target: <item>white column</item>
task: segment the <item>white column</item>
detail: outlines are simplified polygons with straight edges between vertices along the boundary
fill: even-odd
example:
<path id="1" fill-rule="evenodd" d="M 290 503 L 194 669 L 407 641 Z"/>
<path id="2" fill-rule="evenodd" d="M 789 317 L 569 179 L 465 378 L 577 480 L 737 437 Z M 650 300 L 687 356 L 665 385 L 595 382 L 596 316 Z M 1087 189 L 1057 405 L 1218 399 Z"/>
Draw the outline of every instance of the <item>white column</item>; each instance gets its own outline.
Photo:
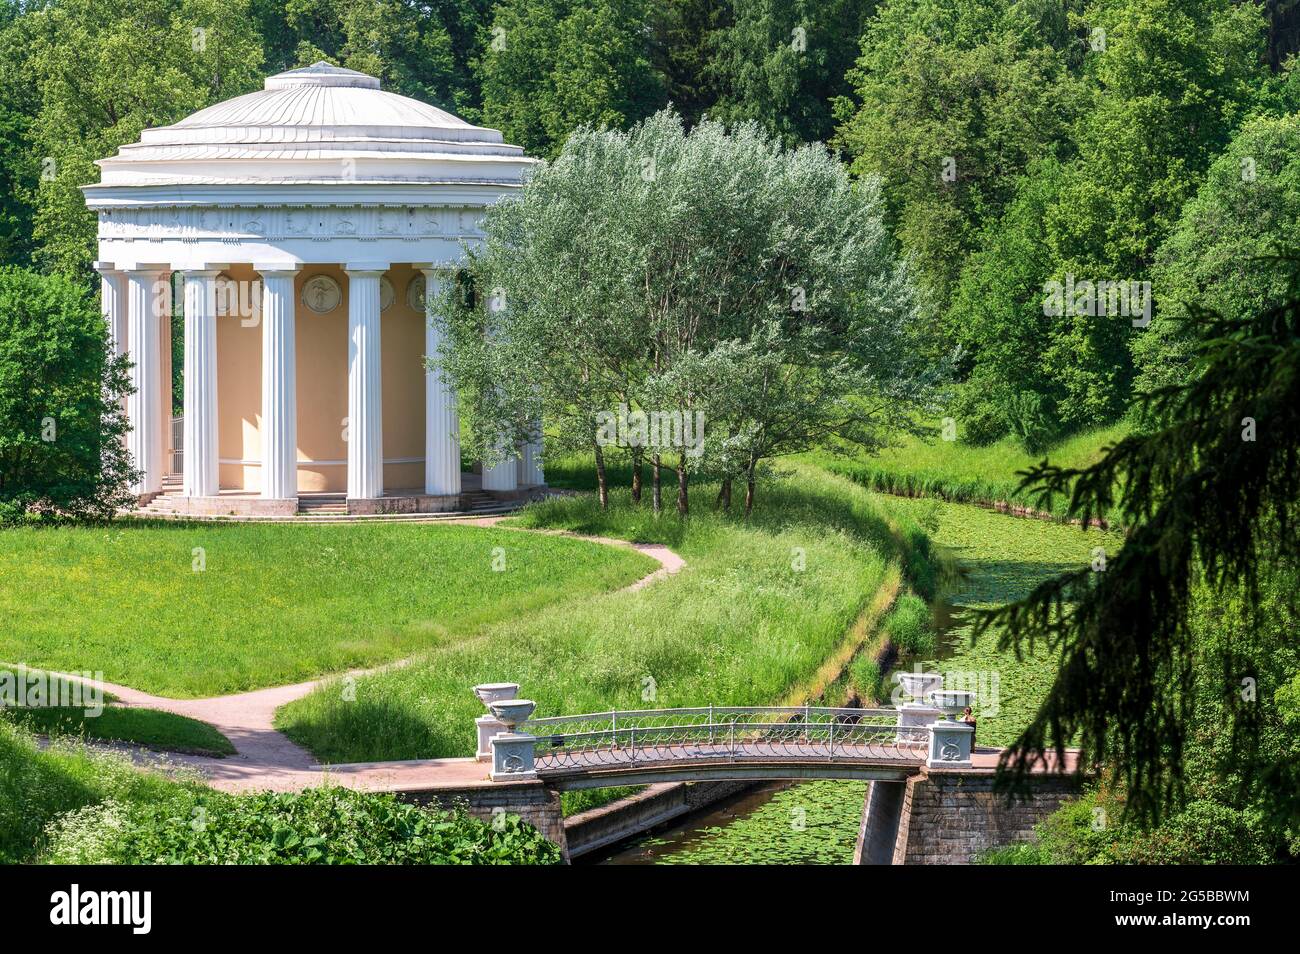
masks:
<path id="1" fill-rule="evenodd" d="M 162 479 L 162 437 L 159 392 L 160 371 L 158 334 L 160 314 L 169 308 L 170 289 L 165 279 L 167 267 L 160 265 L 143 265 L 128 271 L 128 304 L 127 337 L 132 364 L 130 379 L 133 390 L 127 399 L 127 411 L 130 427 L 127 438 L 127 447 L 135 467 L 142 475 L 130 488 L 138 495 L 160 492 Z"/>
<path id="2" fill-rule="evenodd" d="M 382 393 L 380 338 L 380 281 L 388 265 L 368 264 L 349 264 L 345 270 L 349 280 L 348 422 L 347 493 L 348 498 L 377 498 L 383 496 Z"/>
<path id="3" fill-rule="evenodd" d="M 159 381 L 160 451 L 161 472 L 163 476 L 171 475 L 172 430 L 171 425 L 173 405 L 172 370 L 172 342 L 171 311 L 169 307 L 158 319 Z M 169 302 L 174 291 L 169 277 Z"/>
<path id="4" fill-rule="evenodd" d="M 440 372 L 426 365 L 425 386 L 426 423 L 425 446 L 425 493 L 431 495 L 458 495 L 461 491 L 461 473 L 459 439 L 459 421 L 455 393 L 446 385 Z M 422 268 L 426 283 L 425 359 L 437 357 L 441 343 L 441 331 L 433 323 L 433 309 L 436 293 L 447 277 L 440 269 Z"/>
<path id="5" fill-rule="evenodd" d="M 127 352 L 128 288 L 128 280 L 125 272 L 114 269 L 112 263 L 100 261 L 94 264 L 95 269 L 101 276 L 101 305 L 114 355 L 121 355 Z"/>
<path id="6" fill-rule="evenodd" d="M 183 494 L 188 497 L 211 497 L 219 494 L 219 465 L 217 415 L 217 376 L 216 297 L 219 269 L 204 269 L 185 272 L 184 360 L 183 377 L 184 399 L 183 470 Z"/>
<path id="7" fill-rule="evenodd" d="M 520 457 L 517 462 L 517 481 L 519 486 L 539 486 L 545 483 L 541 457 L 543 448 L 540 422 L 533 422 L 532 429 L 533 437 L 520 446 Z"/>
<path id="8" fill-rule="evenodd" d="M 93 264 L 96 270 L 101 276 L 101 306 L 109 337 L 112 356 L 119 356 L 127 353 L 128 335 L 127 326 L 129 309 L 128 300 L 129 295 L 128 278 L 125 272 L 115 269 L 112 263 L 98 261 Z M 123 411 L 127 410 L 127 400 L 123 397 L 120 404 Z"/>
<path id="9" fill-rule="evenodd" d="M 482 470 L 482 490 L 507 492 L 518 490 L 517 459 L 513 456 L 509 456 L 500 463 L 490 468 L 485 464 Z"/>
<path id="10" fill-rule="evenodd" d="M 261 445 L 262 497 L 274 499 L 297 498 L 295 306 L 294 278 L 299 268 L 278 266 L 255 266 L 263 281 L 262 316 L 262 396 Z"/>

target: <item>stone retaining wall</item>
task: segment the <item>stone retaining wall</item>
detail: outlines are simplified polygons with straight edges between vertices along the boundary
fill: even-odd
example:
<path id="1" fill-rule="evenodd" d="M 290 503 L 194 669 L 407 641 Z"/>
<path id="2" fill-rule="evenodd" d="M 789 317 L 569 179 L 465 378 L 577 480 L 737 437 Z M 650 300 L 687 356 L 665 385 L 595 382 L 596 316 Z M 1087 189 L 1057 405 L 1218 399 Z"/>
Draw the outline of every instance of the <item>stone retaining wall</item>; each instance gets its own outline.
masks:
<path id="1" fill-rule="evenodd" d="M 892 860 L 892 864 L 968 864 L 980 851 L 1030 839 L 1035 826 L 1058 808 L 1063 801 L 1079 794 L 1079 783 L 1070 777 L 1044 776 L 1033 780 L 1031 794 L 1009 803 L 1005 794 L 993 792 L 993 773 L 935 772 L 913 777 L 906 783 Z"/>
<path id="2" fill-rule="evenodd" d="M 746 781 L 723 781 L 692 783 L 663 783 L 648 786 L 642 791 L 602 806 L 582 812 L 564 820 L 565 835 L 571 857 L 576 858 L 641 834 L 752 787 L 754 783 Z"/>

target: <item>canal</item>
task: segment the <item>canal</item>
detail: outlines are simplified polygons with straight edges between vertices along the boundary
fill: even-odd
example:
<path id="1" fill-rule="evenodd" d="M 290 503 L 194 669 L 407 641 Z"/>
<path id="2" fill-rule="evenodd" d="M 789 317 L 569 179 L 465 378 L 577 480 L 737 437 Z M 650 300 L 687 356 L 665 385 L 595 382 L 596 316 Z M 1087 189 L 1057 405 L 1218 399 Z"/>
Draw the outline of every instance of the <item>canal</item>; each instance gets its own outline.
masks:
<path id="1" fill-rule="evenodd" d="M 929 658 L 902 663 L 943 672 L 969 682 L 976 689 L 980 743 L 1006 745 L 1024 728 L 1055 675 L 1055 663 L 1043 653 L 1026 653 L 1018 661 L 1012 652 L 999 653 L 991 635 L 970 644 L 970 610 L 997 605 L 1025 596 L 1038 581 L 1090 560 L 1092 548 L 1103 544 L 1112 553 L 1120 537 L 1053 522 L 1009 516 L 976 506 L 906 498 L 889 498 L 891 505 L 928 525 L 932 537 L 956 557 L 964 574 L 960 585 L 934 603 L 935 647 Z M 586 861 L 607 864 L 850 864 L 853 856 L 865 793 L 865 782 L 819 781 L 762 785 Z"/>

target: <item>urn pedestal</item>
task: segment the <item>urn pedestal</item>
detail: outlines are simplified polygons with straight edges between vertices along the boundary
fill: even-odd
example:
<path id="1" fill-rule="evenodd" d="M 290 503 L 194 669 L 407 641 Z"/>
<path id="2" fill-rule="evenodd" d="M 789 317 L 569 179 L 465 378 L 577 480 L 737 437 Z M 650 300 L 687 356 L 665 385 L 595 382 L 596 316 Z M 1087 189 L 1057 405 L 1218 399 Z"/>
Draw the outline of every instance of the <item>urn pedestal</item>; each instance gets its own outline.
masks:
<path id="1" fill-rule="evenodd" d="M 535 708 L 533 700 L 510 699 L 493 701 L 489 706 L 492 716 L 505 726 L 505 730 L 490 738 L 490 746 L 492 767 L 490 776 L 493 781 L 519 781 L 537 778 L 534 761 L 535 736 L 514 730 L 516 726 L 527 721 Z"/>
<path id="2" fill-rule="evenodd" d="M 930 768 L 971 768 L 971 754 L 973 745 L 974 727 L 963 721 L 958 721 L 957 716 L 974 703 L 974 692 L 962 690 L 939 690 L 933 693 L 934 703 L 947 717 L 937 720 L 929 726 L 929 749 L 926 765 Z"/>
<path id="3" fill-rule="evenodd" d="M 912 672 L 900 672 L 896 677 L 898 684 L 909 699 L 898 706 L 897 732 L 896 737 L 898 741 L 924 743 L 928 736 L 928 726 L 941 716 L 941 710 L 932 704 L 933 695 L 942 685 L 943 675 L 936 673 Z"/>
<path id="4" fill-rule="evenodd" d="M 493 737 L 490 742 L 492 763 L 490 776 L 493 781 L 519 781 L 537 778 L 534 762 L 534 747 L 537 739 L 530 734 L 515 732 L 502 732 Z"/>
<path id="5" fill-rule="evenodd" d="M 492 757 L 490 742 L 493 736 L 508 731 L 508 726 L 489 712 L 475 720 L 477 740 L 476 751 L 476 759 L 480 761 L 489 761 Z M 516 698 L 520 687 L 515 683 L 491 683 L 474 686 L 473 692 L 485 706 L 490 708 L 492 703 Z"/>
<path id="6" fill-rule="evenodd" d="M 971 768 L 971 753 L 974 728 L 963 722 L 940 720 L 929 725 L 929 748 L 926 764 L 928 768 Z"/>

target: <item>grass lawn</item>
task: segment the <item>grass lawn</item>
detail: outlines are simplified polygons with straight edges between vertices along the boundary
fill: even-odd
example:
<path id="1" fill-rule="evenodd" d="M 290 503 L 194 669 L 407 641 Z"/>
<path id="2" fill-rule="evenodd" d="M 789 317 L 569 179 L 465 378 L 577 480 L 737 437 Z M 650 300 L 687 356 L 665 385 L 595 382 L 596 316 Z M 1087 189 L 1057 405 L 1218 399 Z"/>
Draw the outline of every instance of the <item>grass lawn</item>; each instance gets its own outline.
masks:
<path id="1" fill-rule="evenodd" d="M 1009 516 L 975 506 L 938 501 L 895 498 L 889 505 L 930 529 L 933 539 L 959 561 L 966 574 L 964 583 L 948 596 L 955 609 L 952 631 L 953 652 L 945 658 L 923 661 L 925 668 L 968 679 L 977 696 L 978 742 L 985 745 L 1008 745 L 1031 720 L 1055 676 L 1057 659 L 1042 645 L 1018 659 L 1013 651 L 998 652 L 994 634 L 986 635 L 973 645 L 970 640 L 971 627 L 963 617 L 968 609 L 1000 605 L 1025 596 L 1041 579 L 1089 563 L 1094 547 L 1102 546 L 1112 556 L 1123 541 L 1120 535 L 1050 521 Z M 996 709 L 984 710 L 991 700 Z"/>
<path id="2" fill-rule="evenodd" d="M 1044 457 L 1061 466 L 1082 466 L 1097 460 L 1103 447 L 1122 438 L 1128 432 L 1123 424 L 1074 436 L 1041 454 L 1028 454 L 1018 442 L 1007 438 L 986 447 L 934 439 L 905 438 L 900 446 L 871 457 L 845 458 L 823 453 L 809 454 L 808 459 L 832 471 L 849 477 L 869 488 L 903 496 L 932 496 L 959 502 L 1011 502 L 1044 510 L 1039 500 L 1017 490 L 1021 479 L 1016 473 L 1040 462 Z M 1065 501 L 1056 500 L 1050 510 L 1059 515 L 1063 513 Z"/>
<path id="3" fill-rule="evenodd" d="M 461 756 L 473 753 L 473 719 L 483 711 L 469 687 L 484 681 L 517 681 L 542 714 L 707 704 L 750 704 L 780 701 L 815 679 L 822 664 L 842 647 L 861 612 L 884 591 L 889 597 L 902 587 L 903 566 L 924 566 L 922 530 L 878 511 L 872 496 L 848 480 L 805 467 L 794 479 L 771 485 L 751 521 L 710 512 L 710 487 L 696 490 L 697 508 L 685 525 L 672 513 L 655 520 L 647 501 L 635 508 L 624 491 L 615 492 L 610 512 L 603 514 L 590 496 L 551 501 L 528 508 L 517 520 L 526 526 L 563 528 L 671 545 L 687 560 L 683 571 L 641 591 L 599 596 L 486 627 L 481 638 L 470 643 L 444 643 L 422 653 L 410 666 L 357 680 L 353 702 L 333 684 L 281 709 L 277 725 L 325 761 Z"/>
<path id="4" fill-rule="evenodd" d="M 105 679 L 174 698 L 216 695 L 299 681 L 326 673 L 398 659 L 426 649 L 460 643 L 501 621 L 524 618 L 550 605 L 619 588 L 655 569 L 655 562 L 638 553 L 587 542 L 494 528 L 430 525 L 118 524 L 96 527 L 23 528 L 0 531 L 0 662 L 63 670 L 102 671 Z"/>

